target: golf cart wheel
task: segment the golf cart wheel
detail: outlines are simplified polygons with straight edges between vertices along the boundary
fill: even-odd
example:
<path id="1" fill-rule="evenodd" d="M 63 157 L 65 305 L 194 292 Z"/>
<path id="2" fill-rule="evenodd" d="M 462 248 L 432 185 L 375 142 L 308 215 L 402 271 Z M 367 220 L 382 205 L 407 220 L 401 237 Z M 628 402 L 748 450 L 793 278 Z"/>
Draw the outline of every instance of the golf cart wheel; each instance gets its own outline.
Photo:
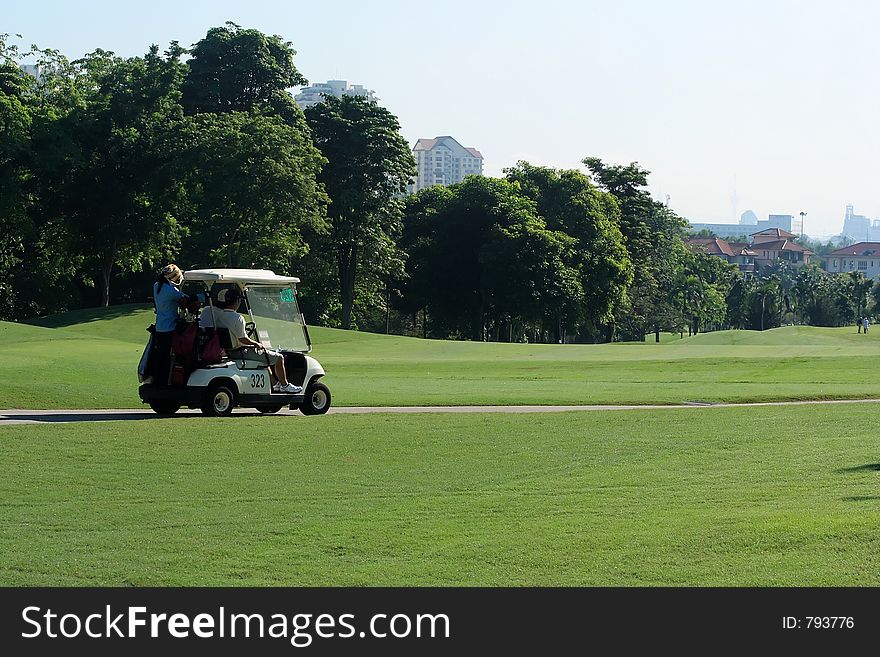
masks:
<path id="1" fill-rule="evenodd" d="M 308 387 L 305 393 L 305 397 L 300 407 L 301 412 L 305 415 L 317 415 L 326 413 L 329 409 L 331 404 L 331 395 L 328 387 L 321 383 L 311 383 Z"/>
<path id="2" fill-rule="evenodd" d="M 167 400 L 155 400 L 148 403 L 153 411 L 159 415 L 168 416 L 175 414 L 180 409 L 180 404 Z"/>
<path id="3" fill-rule="evenodd" d="M 262 414 L 273 414 L 279 412 L 283 407 L 283 405 L 272 405 L 270 406 L 265 406 L 257 407 L 257 410 Z"/>
<path id="4" fill-rule="evenodd" d="M 210 385 L 206 392 L 201 409 L 204 415 L 215 417 L 222 417 L 231 415 L 232 411 L 236 404 L 236 398 L 235 393 L 230 384 L 221 382 Z"/>

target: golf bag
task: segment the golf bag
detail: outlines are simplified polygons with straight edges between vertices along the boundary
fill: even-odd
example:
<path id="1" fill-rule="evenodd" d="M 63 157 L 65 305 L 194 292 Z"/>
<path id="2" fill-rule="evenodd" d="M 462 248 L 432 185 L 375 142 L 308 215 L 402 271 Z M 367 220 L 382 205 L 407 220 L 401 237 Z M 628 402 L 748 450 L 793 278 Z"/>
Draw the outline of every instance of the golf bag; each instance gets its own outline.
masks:
<path id="1" fill-rule="evenodd" d="M 155 346 L 155 325 L 151 325 L 146 329 L 149 333 L 149 337 L 143 353 L 138 365 L 138 377 L 139 383 L 144 383 L 146 379 L 150 377 L 152 373 L 152 366 L 154 358 Z"/>

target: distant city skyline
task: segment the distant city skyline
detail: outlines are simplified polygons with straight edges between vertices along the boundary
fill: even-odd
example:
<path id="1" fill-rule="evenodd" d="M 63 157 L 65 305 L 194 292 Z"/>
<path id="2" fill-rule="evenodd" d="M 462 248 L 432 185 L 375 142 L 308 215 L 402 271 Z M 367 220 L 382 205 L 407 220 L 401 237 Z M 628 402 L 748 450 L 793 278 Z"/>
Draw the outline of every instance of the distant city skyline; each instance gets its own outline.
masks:
<path id="1" fill-rule="evenodd" d="M 853 204 L 847 204 L 837 229 L 828 233 L 810 232 L 805 229 L 806 218 L 798 215 L 770 213 L 767 220 L 760 220 L 755 212 L 750 209 L 743 212 L 738 222 L 701 222 L 686 217 L 693 231 L 709 230 L 720 237 L 748 235 L 753 231 L 765 228 L 780 228 L 791 231 L 798 235 L 803 234 L 812 239 L 823 238 L 844 237 L 858 241 L 880 241 L 880 219 L 855 213 Z"/>
<path id="2" fill-rule="evenodd" d="M 880 47 L 874 28 L 880 21 L 880 3 L 847 0 L 831 3 L 809 0 L 745 0 L 732 6 L 689 0 L 600 2 L 455 1 L 415 6 L 402 0 L 302 2 L 156 1 L 144 6 L 97 0 L 69 3 L 46 0 L 37 11 L 21 2 L 4 7 L 4 31 L 23 34 L 21 43 L 56 48 L 73 59 L 99 47 L 124 56 L 142 55 L 153 42 L 164 48 L 173 39 L 187 47 L 227 20 L 285 38 L 297 49 L 296 66 L 309 81 L 352 80 L 374 90 L 399 121 L 409 145 L 429 135 L 453 135 L 462 143 L 478 145 L 484 156 L 484 174 L 497 176 L 521 158 L 542 166 L 579 169 L 584 156 L 597 156 L 612 164 L 636 162 L 650 171 L 649 191 L 688 220 L 733 223 L 736 215 L 749 208 L 759 215 L 807 213 L 807 234 L 837 234 L 847 203 L 868 217 L 880 217 L 880 130 L 876 118 L 880 95 L 877 66 Z"/>

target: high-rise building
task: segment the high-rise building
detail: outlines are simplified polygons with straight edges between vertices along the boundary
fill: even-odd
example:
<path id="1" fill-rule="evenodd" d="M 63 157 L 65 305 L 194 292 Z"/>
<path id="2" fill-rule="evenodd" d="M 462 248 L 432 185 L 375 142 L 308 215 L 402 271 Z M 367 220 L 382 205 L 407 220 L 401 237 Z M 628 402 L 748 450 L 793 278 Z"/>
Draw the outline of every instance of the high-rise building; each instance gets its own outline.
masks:
<path id="1" fill-rule="evenodd" d="M 871 220 L 868 216 L 854 214 L 854 209 L 852 204 L 847 204 L 842 234 L 843 235 L 857 241 L 880 241 L 880 221 L 876 220 Z"/>
<path id="2" fill-rule="evenodd" d="M 433 139 L 419 139 L 413 149 L 418 171 L 409 188 L 410 194 L 434 185 L 449 185 L 461 182 L 466 175 L 482 175 L 483 158 L 480 152 L 473 148 L 462 147 L 452 136 L 439 136 Z"/>
<path id="3" fill-rule="evenodd" d="M 338 97 L 340 98 L 344 95 L 360 96 L 377 103 L 380 99 L 376 97 L 374 91 L 365 88 L 361 85 L 353 85 L 344 80 L 330 80 L 325 83 L 316 83 L 302 89 L 294 98 L 296 103 L 301 109 L 305 109 L 310 106 L 320 103 L 325 95 Z"/>

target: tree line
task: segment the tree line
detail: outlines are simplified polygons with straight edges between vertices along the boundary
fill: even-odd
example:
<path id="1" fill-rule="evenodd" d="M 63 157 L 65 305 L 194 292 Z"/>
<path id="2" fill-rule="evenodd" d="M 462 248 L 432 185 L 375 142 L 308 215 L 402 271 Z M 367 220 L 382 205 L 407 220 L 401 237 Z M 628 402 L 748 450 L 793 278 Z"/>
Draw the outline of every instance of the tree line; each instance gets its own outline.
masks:
<path id="1" fill-rule="evenodd" d="M 287 90 L 308 83 L 295 66 L 292 43 L 229 23 L 212 29 L 189 50 L 174 41 L 163 52 L 155 45 L 142 57 L 123 58 L 99 49 L 73 62 L 57 51 L 36 48 L 24 53 L 0 36 L 0 225 L 6 246 L 0 252 L 0 318 L 17 320 L 80 307 L 145 301 L 157 268 L 171 260 L 187 268 L 215 266 L 265 268 L 301 276 L 300 302 L 309 320 L 319 324 L 442 338 L 517 341 L 583 341 L 642 340 L 665 331 L 698 332 L 720 328 L 769 328 L 790 321 L 827 325 L 847 324 L 866 310 L 871 283 L 856 275 L 831 275 L 809 266 L 797 272 L 780 267 L 748 279 L 720 258 L 690 251 L 685 244 L 687 222 L 647 193 L 647 172 L 636 163 L 612 166 L 595 157 L 584 158 L 585 170 L 560 170 L 519 162 L 500 178 L 470 176 L 460 184 L 404 194 L 416 165 L 394 114 L 358 96 L 331 97 L 301 112 Z M 39 76 L 23 74 L 19 62 L 37 62 Z"/>

